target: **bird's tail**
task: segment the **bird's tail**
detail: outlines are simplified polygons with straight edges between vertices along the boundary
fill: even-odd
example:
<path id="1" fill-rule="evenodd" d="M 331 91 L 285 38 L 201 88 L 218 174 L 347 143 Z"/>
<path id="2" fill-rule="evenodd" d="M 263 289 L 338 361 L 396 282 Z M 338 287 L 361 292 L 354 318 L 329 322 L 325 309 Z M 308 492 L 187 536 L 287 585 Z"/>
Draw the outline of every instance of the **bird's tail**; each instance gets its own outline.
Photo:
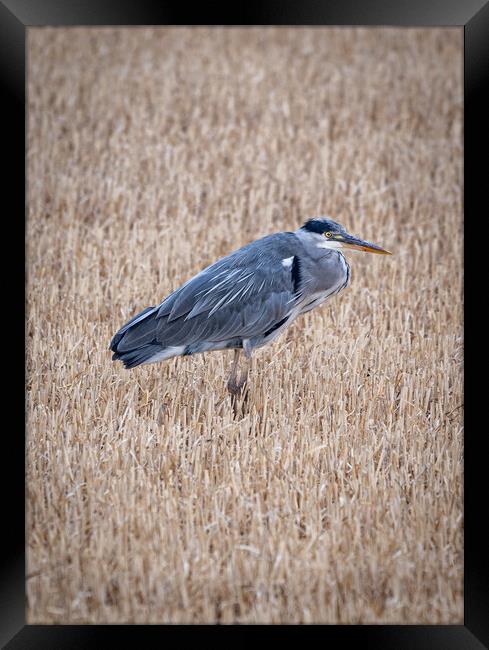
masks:
<path id="1" fill-rule="evenodd" d="M 113 353 L 112 360 L 121 360 L 124 364 L 125 368 L 132 368 L 141 364 L 151 362 L 155 356 L 160 355 L 164 352 L 165 348 L 155 338 L 154 332 L 155 328 L 155 318 L 158 307 L 149 307 L 125 324 L 114 336 L 110 344 L 110 349 Z"/>
<path id="2" fill-rule="evenodd" d="M 123 363 L 125 368 L 128 369 L 133 368 L 141 364 L 158 360 L 157 356 L 165 350 L 160 344 L 155 344 L 153 345 L 149 344 L 137 349 L 121 352 L 114 352 L 111 360 L 121 360 Z"/>

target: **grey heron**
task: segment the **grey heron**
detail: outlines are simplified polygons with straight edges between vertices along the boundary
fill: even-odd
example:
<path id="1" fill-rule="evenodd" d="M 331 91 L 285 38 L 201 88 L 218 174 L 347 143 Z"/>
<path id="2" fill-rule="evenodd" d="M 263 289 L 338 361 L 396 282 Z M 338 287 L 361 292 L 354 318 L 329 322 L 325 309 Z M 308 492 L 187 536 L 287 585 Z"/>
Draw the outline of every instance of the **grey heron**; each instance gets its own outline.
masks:
<path id="1" fill-rule="evenodd" d="M 228 390 L 234 395 L 238 394 L 246 382 L 248 366 L 253 350 L 272 342 L 299 316 L 321 305 L 349 285 L 350 269 L 341 249 L 353 249 L 382 254 L 391 254 L 376 245 L 351 235 L 338 223 L 327 217 L 317 217 L 309 220 L 295 232 L 283 232 L 269 235 L 248 244 L 210 265 L 173 292 L 158 305 L 147 308 L 129 321 L 115 334 L 110 344 L 114 360 L 121 360 L 126 368 L 162 361 L 173 357 L 226 349 L 235 349 L 231 374 L 227 384 Z M 247 361 L 245 373 L 238 378 L 238 366 L 240 351 L 244 352 Z"/>

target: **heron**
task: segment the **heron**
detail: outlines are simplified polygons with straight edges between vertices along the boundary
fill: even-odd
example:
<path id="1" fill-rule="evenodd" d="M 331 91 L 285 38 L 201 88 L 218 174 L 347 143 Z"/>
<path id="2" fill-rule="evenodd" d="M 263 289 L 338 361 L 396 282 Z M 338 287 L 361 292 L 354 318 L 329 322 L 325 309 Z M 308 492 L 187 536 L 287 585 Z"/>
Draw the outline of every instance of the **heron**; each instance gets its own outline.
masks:
<path id="1" fill-rule="evenodd" d="M 301 315 L 318 307 L 347 287 L 350 280 L 350 267 L 341 250 L 349 249 L 387 255 L 392 253 L 376 245 L 349 234 L 342 225 L 328 217 L 317 217 L 308 220 L 295 232 L 281 232 L 265 236 L 250 243 L 211 264 L 174 291 L 157 306 L 148 307 L 128 321 L 114 336 L 110 344 L 113 360 L 121 360 L 127 369 L 176 357 L 219 350 L 234 349 L 234 358 L 226 387 L 233 396 L 239 395 L 246 383 L 253 351 L 272 342 Z M 241 352 L 245 357 L 244 373 L 239 367 Z"/>

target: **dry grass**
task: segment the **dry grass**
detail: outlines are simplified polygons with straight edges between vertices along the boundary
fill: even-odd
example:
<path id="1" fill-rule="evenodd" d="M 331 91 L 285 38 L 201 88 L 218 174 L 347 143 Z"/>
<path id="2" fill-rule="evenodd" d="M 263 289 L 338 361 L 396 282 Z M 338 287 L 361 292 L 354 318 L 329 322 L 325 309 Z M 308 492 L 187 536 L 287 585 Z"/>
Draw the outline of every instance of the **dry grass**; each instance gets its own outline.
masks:
<path id="1" fill-rule="evenodd" d="M 27 477 L 28 622 L 317 622 L 460 623 L 462 619 L 462 272 L 461 29 L 76 29 L 29 29 L 28 401 Z M 138 310 L 154 304 L 212 260 L 263 234 L 297 228 L 307 217 L 330 213 L 351 230 L 396 252 L 394 258 L 351 254 L 352 284 L 344 293 L 296 323 L 271 346 L 255 354 L 248 415 L 233 420 L 224 386 L 232 352 L 195 356 L 128 371 L 113 363 L 107 346 L 114 331 Z"/>

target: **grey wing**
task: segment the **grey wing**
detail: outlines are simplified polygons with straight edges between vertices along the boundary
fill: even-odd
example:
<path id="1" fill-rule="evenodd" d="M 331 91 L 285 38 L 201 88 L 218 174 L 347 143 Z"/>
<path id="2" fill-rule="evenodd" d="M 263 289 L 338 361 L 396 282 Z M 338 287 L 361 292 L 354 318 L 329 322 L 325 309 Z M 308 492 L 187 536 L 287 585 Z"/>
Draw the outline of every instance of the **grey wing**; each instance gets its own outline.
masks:
<path id="1" fill-rule="evenodd" d="M 292 313 L 300 296 L 300 278 L 297 242 L 284 235 L 274 235 L 249 245 L 208 267 L 164 300 L 151 316 L 127 332 L 119 349 L 157 343 L 163 346 L 191 346 L 203 342 L 220 342 L 233 339 L 248 339 L 265 335 L 276 327 Z"/>

